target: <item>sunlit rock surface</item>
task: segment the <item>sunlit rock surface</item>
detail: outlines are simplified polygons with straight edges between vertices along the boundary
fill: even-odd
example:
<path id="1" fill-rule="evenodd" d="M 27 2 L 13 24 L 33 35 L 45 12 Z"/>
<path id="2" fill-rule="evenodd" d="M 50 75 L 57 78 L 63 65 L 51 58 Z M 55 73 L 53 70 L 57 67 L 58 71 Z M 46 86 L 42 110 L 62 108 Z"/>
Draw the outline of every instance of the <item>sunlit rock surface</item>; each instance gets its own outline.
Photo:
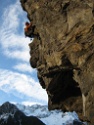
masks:
<path id="1" fill-rule="evenodd" d="M 61 109 L 64 111 L 71 111 L 75 110 L 80 115 L 86 116 L 88 120 L 90 120 L 92 125 L 93 125 L 94 121 L 94 1 L 92 0 L 36 0 L 26 0 L 28 1 L 21 0 L 22 6 L 25 11 L 27 11 L 28 17 L 30 21 L 32 20 L 34 26 L 35 24 L 35 33 L 39 33 L 41 39 L 40 40 L 35 38 L 31 44 L 29 44 L 30 48 L 30 53 L 31 57 L 30 59 L 30 63 L 32 67 L 37 69 L 38 73 L 38 76 L 41 86 L 46 89 L 49 98 L 48 107 L 50 110 L 53 109 Z"/>

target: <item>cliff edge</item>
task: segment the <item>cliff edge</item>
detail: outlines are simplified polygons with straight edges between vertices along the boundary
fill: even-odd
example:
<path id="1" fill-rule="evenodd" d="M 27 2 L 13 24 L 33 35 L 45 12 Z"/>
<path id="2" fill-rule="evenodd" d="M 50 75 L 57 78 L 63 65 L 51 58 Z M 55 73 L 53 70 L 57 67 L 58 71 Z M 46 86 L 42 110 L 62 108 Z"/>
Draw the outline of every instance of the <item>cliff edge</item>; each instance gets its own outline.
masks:
<path id="1" fill-rule="evenodd" d="M 83 116 L 86 116 L 88 120 L 90 120 L 92 125 L 93 125 L 94 121 L 94 1 L 92 0 L 20 0 L 23 8 L 27 13 L 29 20 L 33 22 L 33 25 L 35 25 L 35 33 L 38 33 L 40 37 L 40 41 L 36 38 L 34 39 L 32 43 L 29 44 L 31 57 L 30 59 L 30 63 L 32 67 L 37 69 L 39 81 L 42 87 L 46 89 L 48 96 L 49 100 L 48 101 L 48 106 L 49 110 L 56 109 L 61 109 L 64 111 L 71 111 L 75 110 L 79 114 L 83 114 Z"/>

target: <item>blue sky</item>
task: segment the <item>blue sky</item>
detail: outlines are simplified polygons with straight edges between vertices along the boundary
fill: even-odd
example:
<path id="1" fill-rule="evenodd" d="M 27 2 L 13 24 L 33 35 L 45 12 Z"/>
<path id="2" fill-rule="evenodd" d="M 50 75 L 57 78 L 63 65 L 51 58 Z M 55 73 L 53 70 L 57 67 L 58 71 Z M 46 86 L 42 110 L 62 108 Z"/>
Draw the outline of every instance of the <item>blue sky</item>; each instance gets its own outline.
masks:
<path id="1" fill-rule="evenodd" d="M 25 38 L 23 30 L 24 28 L 24 22 L 28 21 L 26 12 L 23 11 L 20 4 L 19 0 L 7 0 L 5 1 L 1 0 L 0 3 L 0 98 L 3 97 L 0 100 L 0 104 L 4 103 L 6 101 L 10 101 L 15 103 L 19 103 L 29 105 L 34 103 L 47 104 L 47 96 L 46 92 L 42 88 L 38 82 L 37 76 L 37 72 L 36 70 L 31 68 L 29 61 L 30 57 L 29 52 L 29 48 L 28 44 L 31 42 L 29 38 Z"/>

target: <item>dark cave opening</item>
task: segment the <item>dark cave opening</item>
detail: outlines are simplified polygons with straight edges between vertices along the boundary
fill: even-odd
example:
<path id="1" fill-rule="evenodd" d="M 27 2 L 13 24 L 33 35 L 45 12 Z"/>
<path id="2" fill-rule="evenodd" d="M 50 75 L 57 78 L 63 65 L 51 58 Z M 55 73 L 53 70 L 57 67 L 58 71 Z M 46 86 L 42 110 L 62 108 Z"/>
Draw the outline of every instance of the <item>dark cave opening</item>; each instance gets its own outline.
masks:
<path id="1" fill-rule="evenodd" d="M 71 110 L 69 111 L 75 110 L 76 112 L 76 109 L 80 111 L 81 113 L 82 111 L 82 96 L 80 88 L 78 83 L 74 81 L 73 76 L 73 71 L 71 70 L 67 71 L 62 71 L 58 73 L 56 73 L 54 74 L 52 79 L 48 87 L 47 92 L 48 90 L 50 94 L 49 97 L 52 105 L 56 105 L 58 106 L 54 108 L 58 108 L 59 105 L 61 105 L 63 110 Z M 77 107 L 78 106 L 80 107 Z M 80 109 L 77 109 L 78 108 Z"/>

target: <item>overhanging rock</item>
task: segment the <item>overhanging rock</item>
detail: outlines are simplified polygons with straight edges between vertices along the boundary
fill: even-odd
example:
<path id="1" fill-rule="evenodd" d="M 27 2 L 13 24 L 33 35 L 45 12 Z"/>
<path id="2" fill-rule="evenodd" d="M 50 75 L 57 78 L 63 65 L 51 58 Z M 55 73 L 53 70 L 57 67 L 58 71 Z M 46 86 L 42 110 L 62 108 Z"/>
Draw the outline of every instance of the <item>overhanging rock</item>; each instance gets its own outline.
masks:
<path id="1" fill-rule="evenodd" d="M 28 0 L 24 2 L 22 2 L 22 6 L 27 13 L 30 21 L 32 20 L 33 24 L 37 27 L 35 27 L 35 32 L 39 34 L 41 39 L 39 40 L 35 38 L 31 44 L 29 44 L 30 48 L 30 54 L 31 56 L 30 63 L 32 67 L 37 69 L 38 73 L 38 76 L 41 86 L 46 89 L 49 98 L 48 107 L 51 111 L 51 109 L 59 108 L 63 110 L 64 111 L 72 111 L 74 110 L 78 112 L 78 114 L 82 114 L 88 118 L 91 122 L 91 124 L 94 123 L 94 1 L 92 0 L 36 0 Z"/>

